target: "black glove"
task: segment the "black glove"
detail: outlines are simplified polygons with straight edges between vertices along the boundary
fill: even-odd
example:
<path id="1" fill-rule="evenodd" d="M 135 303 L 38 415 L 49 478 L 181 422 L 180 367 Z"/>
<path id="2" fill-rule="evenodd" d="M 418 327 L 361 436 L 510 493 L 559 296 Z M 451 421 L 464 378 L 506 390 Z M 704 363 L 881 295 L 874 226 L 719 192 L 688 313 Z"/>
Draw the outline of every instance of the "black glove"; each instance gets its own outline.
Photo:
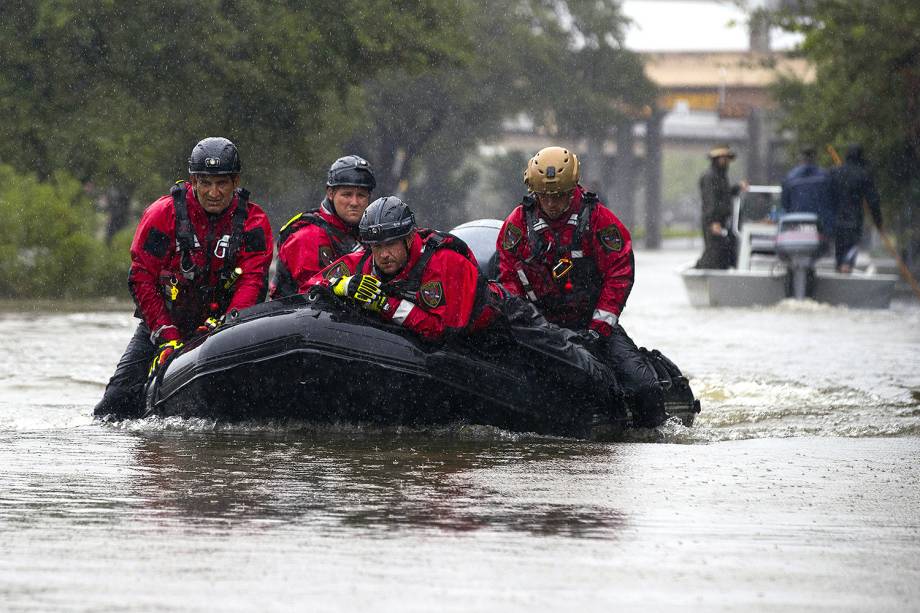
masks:
<path id="1" fill-rule="evenodd" d="M 510 296 L 501 303 L 501 310 L 508 322 L 513 325 L 539 327 L 547 324 L 546 320 L 534 304 L 522 298 L 514 296 Z"/>
<path id="2" fill-rule="evenodd" d="M 586 329 L 576 333 L 572 340 L 582 346 L 595 356 L 600 356 L 606 339 L 596 331 L 591 329 Z"/>

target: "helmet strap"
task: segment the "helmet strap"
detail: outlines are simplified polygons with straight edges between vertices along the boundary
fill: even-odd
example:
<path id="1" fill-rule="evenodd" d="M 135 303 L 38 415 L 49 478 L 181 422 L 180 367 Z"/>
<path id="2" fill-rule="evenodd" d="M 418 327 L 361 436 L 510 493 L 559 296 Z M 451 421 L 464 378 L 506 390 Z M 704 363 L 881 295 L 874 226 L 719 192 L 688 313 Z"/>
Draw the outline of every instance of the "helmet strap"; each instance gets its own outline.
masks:
<path id="1" fill-rule="evenodd" d="M 344 219 L 339 215 L 334 202 L 334 198 L 336 187 L 331 186 L 326 188 L 326 196 L 321 204 L 322 207 L 328 209 L 332 214 L 334 216 L 344 223 L 345 223 Z"/>

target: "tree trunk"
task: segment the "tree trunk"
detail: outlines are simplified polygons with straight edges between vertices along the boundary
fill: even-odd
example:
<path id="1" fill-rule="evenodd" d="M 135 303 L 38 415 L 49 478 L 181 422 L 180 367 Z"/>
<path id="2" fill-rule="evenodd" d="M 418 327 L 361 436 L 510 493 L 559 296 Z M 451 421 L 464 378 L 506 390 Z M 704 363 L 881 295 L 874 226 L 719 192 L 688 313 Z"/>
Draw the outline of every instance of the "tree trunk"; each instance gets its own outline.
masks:
<path id="1" fill-rule="evenodd" d="M 129 190 L 121 186 L 112 186 L 107 190 L 106 195 L 108 215 L 108 220 L 106 228 L 106 242 L 110 244 L 114 235 L 122 229 L 127 226 L 130 213 L 130 192 L 134 190 Z"/>

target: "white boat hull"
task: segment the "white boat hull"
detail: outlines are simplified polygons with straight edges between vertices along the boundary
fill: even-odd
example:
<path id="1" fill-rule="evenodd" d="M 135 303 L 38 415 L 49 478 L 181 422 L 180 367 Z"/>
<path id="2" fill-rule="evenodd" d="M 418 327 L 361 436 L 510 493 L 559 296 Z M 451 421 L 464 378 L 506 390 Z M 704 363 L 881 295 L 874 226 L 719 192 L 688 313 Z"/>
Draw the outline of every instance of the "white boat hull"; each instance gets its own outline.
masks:
<path id="1" fill-rule="evenodd" d="M 691 305 L 698 307 L 744 307 L 776 304 L 786 298 L 786 269 L 781 266 L 767 270 L 718 270 L 696 269 L 691 266 L 680 271 Z M 889 307 L 898 277 L 890 274 L 869 274 L 861 273 L 843 274 L 819 269 L 816 273 L 814 292 L 814 299 L 819 302 L 862 309 L 876 309 Z"/>

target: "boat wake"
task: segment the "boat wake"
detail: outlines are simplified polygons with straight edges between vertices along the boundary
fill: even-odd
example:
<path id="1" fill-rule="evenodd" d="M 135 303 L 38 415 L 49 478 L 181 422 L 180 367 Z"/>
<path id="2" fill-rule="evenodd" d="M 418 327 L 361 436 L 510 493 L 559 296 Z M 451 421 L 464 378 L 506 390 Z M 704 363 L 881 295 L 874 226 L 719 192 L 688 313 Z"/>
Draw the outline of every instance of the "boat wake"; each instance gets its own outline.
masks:
<path id="1" fill-rule="evenodd" d="M 694 427 L 687 434 L 688 442 L 709 442 L 758 438 L 782 438 L 802 436 L 853 437 L 904 436 L 920 434 L 920 402 L 913 391 L 901 389 L 885 396 L 853 387 L 836 385 L 815 386 L 794 382 L 764 379 L 726 383 L 722 380 L 704 378 L 693 380 L 694 389 L 699 390 L 703 409 Z"/>

